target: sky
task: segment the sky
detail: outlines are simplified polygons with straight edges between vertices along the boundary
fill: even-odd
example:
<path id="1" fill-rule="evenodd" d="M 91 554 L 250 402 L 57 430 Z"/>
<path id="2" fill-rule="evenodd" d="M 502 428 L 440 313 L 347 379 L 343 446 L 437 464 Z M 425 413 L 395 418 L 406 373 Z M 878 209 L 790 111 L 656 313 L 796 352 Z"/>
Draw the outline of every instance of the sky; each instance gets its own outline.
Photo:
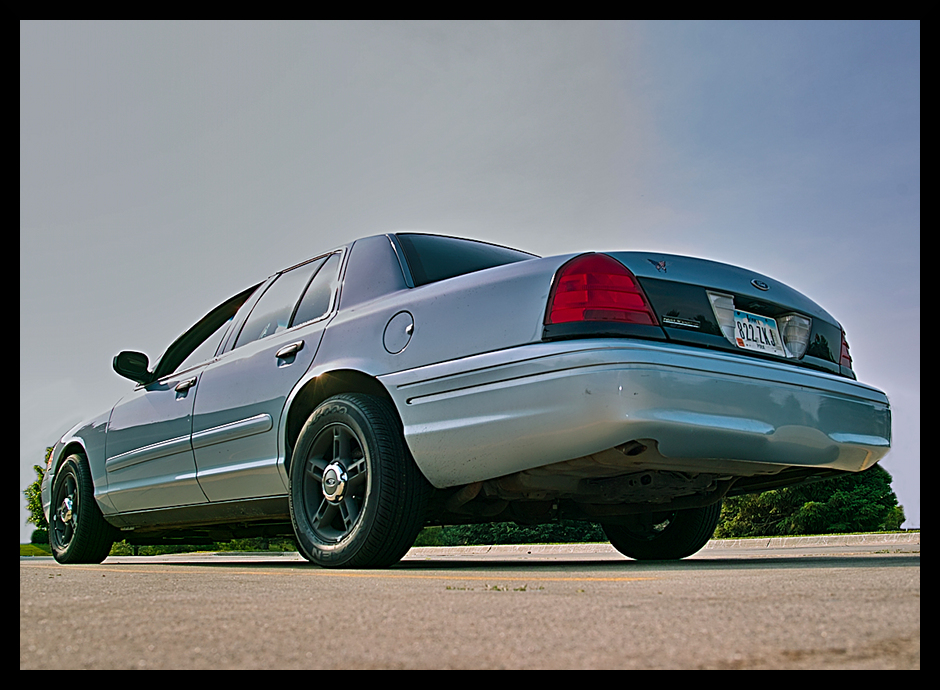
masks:
<path id="1" fill-rule="evenodd" d="M 787 283 L 816 301 L 844 325 L 859 380 L 885 390 L 893 407 L 893 449 L 883 461 L 911 528 L 920 524 L 920 23 L 907 22 L 553 22 L 549 23 L 35 22 L 20 23 L 20 540 L 30 535 L 23 493 L 48 447 L 75 423 L 106 411 L 133 387 L 110 368 L 115 353 L 133 348 L 156 358 L 170 342 L 218 303 L 278 270 L 359 237 L 403 230 L 441 233 L 497 242 L 545 256 L 579 251 L 647 250 L 691 255 L 741 265 Z"/>

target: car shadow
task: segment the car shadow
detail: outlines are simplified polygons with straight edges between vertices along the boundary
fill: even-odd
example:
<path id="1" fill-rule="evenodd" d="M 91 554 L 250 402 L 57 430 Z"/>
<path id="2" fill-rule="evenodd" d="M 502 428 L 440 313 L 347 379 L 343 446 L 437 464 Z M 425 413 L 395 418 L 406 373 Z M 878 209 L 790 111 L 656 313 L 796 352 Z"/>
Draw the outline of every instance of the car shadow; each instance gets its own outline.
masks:
<path id="1" fill-rule="evenodd" d="M 517 558 L 493 557 L 429 557 L 421 560 L 406 559 L 381 572 L 415 572 L 420 571 L 453 572 L 472 570 L 533 572 L 577 569 L 586 574 L 640 574 L 644 572 L 755 569 L 803 569 L 897 567 L 920 566 L 920 553 L 859 554 L 841 553 L 837 554 L 788 556 L 772 555 L 753 557 L 692 558 L 683 560 L 637 561 L 625 557 L 621 560 L 584 558 L 579 555 L 524 555 Z M 200 556 L 188 561 L 182 553 L 171 559 L 160 557 L 117 557 L 108 559 L 107 564 L 132 566 L 157 563 L 184 568 L 196 567 L 217 569 L 280 570 L 298 569 L 331 572 L 371 572 L 367 569 L 339 569 L 326 568 L 305 561 L 260 555 L 241 557 L 234 555 Z"/>

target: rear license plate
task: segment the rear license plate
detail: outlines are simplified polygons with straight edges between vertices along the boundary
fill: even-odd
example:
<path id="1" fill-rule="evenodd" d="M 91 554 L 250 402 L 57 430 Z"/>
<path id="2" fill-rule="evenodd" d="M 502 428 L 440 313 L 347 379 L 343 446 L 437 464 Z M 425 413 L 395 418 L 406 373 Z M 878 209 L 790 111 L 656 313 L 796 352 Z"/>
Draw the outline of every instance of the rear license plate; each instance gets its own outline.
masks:
<path id="1" fill-rule="evenodd" d="M 780 337 L 776 321 L 774 319 L 746 312 L 734 310 L 735 328 L 735 339 L 738 347 L 754 351 L 782 356 L 787 356 Z"/>

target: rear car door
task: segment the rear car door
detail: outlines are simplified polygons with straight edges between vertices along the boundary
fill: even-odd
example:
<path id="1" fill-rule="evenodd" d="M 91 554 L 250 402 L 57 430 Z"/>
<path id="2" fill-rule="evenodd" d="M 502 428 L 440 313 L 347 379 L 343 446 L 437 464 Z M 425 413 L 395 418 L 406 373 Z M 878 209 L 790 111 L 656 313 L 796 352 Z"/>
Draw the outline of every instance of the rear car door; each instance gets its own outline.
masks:
<path id="1" fill-rule="evenodd" d="M 287 493 L 286 477 L 279 467 L 278 429 L 287 396 L 312 363 L 326 324 L 335 304 L 342 253 L 336 252 L 310 261 L 283 272 L 270 283 L 244 322 L 225 347 L 227 351 L 203 371 L 193 414 L 193 444 L 199 484 L 210 501 L 223 501 L 282 495 Z"/>

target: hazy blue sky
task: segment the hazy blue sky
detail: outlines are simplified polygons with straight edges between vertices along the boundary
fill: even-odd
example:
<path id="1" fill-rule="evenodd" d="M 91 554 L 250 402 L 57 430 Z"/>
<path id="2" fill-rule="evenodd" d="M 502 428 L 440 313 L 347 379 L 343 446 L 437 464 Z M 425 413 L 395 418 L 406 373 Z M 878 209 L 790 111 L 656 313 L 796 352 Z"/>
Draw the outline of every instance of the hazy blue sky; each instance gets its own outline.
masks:
<path id="1" fill-rule="evenodd" d="M 111 370 L 111 357 L 122 349 L 140 349 L 154 358 L 179 334 L 220 301 L 285 266 L 361 236 L 405 229 L 439 232 L 499 242 L 543 255 L 583 250 L 646 249 L 689 254 L 739 264 L 782 280 L 813 298 L 844 324 L 859 379 L 886 390 L 893 405 L 894 449 L 884 461 L 911 526 L 920 526 L 920 26 L 919 22 L 501 23 L 327 23 L 25 22 L 20 28 L 20 498 L 44 452 L 70 425 L 108 409 L 133 386 Z M 21 539 L 31 531 L 20 508 Z"/>

